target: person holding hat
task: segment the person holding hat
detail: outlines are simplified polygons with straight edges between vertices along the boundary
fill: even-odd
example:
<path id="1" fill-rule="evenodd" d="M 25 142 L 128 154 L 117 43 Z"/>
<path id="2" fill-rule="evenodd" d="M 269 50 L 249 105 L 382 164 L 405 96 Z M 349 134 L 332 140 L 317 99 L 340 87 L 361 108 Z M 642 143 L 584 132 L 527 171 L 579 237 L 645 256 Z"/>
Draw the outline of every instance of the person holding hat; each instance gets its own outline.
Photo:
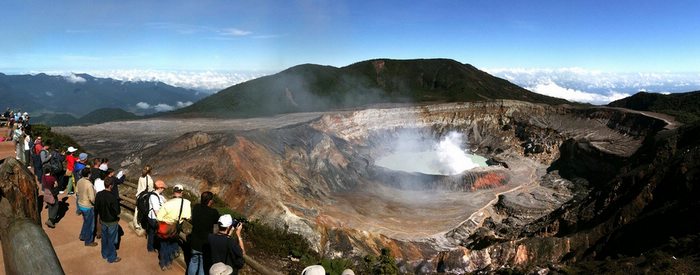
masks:
<path id="1" fill-rule="evenodd" d="M 173 187 L 173 198 L 164 203 L 157 214 L 157 220 L 159 223 L 159 227 L 161 222 L 179 228 L 179 225 L 185 220 L 189 220 L 191 217 L 191 205 L 190 201 L 182 197 L 184 189 L 181 184 L 178 184 Z M 162 270 L 170 269 L 173 259 L 177 257 L 178 253 L 177 231 L 174 236 L 166 238 L 161 238 L 159 254 L 159 263 Z"/>
<path id="2" fill-rule="evenodd" d="M 205 251 L 205 260 L 208 262 L 216 263 L 220 262 L 233 268 L 232 274 L 238 274 L 238 271 L 243 267 L 245 262 L 243 258 L 244 251 L 244 247 L 241 236 L 242 227 L 243 227 L 242 223 L 233 220 L 230 214 L 221 215 L 218 222 L 219 232 L 209 234 L 208 239 L 208 247 Z M 235 231 L 235 237 L 232 236 Z"/>

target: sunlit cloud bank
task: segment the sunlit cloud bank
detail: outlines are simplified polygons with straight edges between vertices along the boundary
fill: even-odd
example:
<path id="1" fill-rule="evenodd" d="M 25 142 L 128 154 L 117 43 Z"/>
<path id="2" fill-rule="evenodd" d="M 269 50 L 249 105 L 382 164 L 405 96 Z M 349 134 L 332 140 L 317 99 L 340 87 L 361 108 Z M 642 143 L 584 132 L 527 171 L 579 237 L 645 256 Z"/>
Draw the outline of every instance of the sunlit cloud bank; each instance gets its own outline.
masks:
<path id="1" fill-rule="evenodd" d="M 612 73 L 573 67 L 575 68 L 542 69 L 506 68 L 484 69 L 491 74 L 503 78 L 534 92 L 566 99 L 572 101 L 584 102 L 596 104 L 604 104 L 633 94 L 640 91 L 663 93 L 673 93 L 700 90 L 700 73 L 670 73 L 666 72 L 648 73 Z"/>
<path id="2" fill-rule="evenodd" d="M 174 106 L 172 105 L 167 104 L 163 103 L 151 104 L 144 102 L 140 102 L 136 104 L 136 108 L 143 110 L 152 110 L 156 112 L 163 112 L 170 111 L 181 108 L 189 106 L 193 104 L 194 103 L 190 101 L 184 102 L 178 101 Z"/>
<path id="3" fill-rule="evenodd" d="M 240 83 L 271 74 L 273 72 L 227 72 L 205 71 L 169 71 L 147 70 L 112 70 L 110 71 L 100 71 L 88 72 L 88 74 L 98 77 L 105 78 L 110 78 L 123 81 L 159 81 L 174 86 L 208 92 L 215 92 Z"/>

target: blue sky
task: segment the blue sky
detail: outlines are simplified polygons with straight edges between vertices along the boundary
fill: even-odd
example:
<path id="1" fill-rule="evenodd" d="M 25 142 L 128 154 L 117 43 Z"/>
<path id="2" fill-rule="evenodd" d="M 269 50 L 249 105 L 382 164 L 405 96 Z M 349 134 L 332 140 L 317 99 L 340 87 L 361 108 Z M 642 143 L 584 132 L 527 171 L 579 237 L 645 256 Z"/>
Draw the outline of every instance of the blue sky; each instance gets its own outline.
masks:
<path id="1" fill-rule="evenodd" d="M 36 1 L 4 0 L 0 4 L 0 72 L 121 70 L 126 69 L 160 70 L 275 71 L 305 63 L 343 66 L 371 58 L 450 58 L 482 68 L 561 68 L 574 67 L 611 72 L 700 72 L 700 1 L 501 1 L 495 0 L 461 1 L 124 1 Z"/>

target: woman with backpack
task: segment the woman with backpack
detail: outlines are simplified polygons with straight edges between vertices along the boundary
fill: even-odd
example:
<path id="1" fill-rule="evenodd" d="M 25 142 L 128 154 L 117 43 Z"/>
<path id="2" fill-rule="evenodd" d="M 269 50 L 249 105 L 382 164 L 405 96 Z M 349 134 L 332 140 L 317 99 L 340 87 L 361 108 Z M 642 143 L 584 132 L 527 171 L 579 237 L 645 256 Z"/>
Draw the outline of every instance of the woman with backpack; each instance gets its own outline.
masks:
<path id="1" fill-rule="evenodd" d="M 150 175 L 152 171 L 151 165 L 145 165 L 142 170 L 141 176 L 138 180 L 137 188 L 136 193 L 136 200 L 139 196 L 143 191 L 149 192 L 154 191 L 154 184 L 153 180 Z M 135 209 L 133 224 L 136 229 L 142 229 L 141 225 L 137 218 L 138 216 L 138 209 Z"/>

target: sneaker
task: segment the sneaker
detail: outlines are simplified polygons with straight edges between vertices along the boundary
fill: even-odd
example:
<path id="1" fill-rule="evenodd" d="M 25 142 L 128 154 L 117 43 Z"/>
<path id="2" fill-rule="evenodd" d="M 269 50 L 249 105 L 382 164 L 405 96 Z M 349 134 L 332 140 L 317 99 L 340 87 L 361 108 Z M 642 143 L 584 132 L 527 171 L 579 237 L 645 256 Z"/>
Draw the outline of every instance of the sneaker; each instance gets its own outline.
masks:
<path id="1" fill-rule="evenodd" d="M 73 195 L 76 193 L 72 191 L 67 194 L 69 195 Z"/>
<path id="2" fill-rule="evenodd" d="M 59 191 L 59 195 L 60 194 L 66 193 L 63 191 Z"/>
<path id="3" fill-rule="evenodd" d="M 116 263 L 122 260 L 121 259 L 120 257 L 116 257 L 111 263 Z"/>
<path id="4" fill-rule="evenodd" d="M 50 228 L 55 228 L 55 227 L 54 223 L 49 220 L 44 223 Z"/>
<path id="5" fill-rule="evenodd" d="M 85 246 L 88 246 L 93 247 L 99 245 L 95 242 L 91 242 L 93 243 L 85 244 Z M 119 259 L 118 257 L 117 259 Z"/>

